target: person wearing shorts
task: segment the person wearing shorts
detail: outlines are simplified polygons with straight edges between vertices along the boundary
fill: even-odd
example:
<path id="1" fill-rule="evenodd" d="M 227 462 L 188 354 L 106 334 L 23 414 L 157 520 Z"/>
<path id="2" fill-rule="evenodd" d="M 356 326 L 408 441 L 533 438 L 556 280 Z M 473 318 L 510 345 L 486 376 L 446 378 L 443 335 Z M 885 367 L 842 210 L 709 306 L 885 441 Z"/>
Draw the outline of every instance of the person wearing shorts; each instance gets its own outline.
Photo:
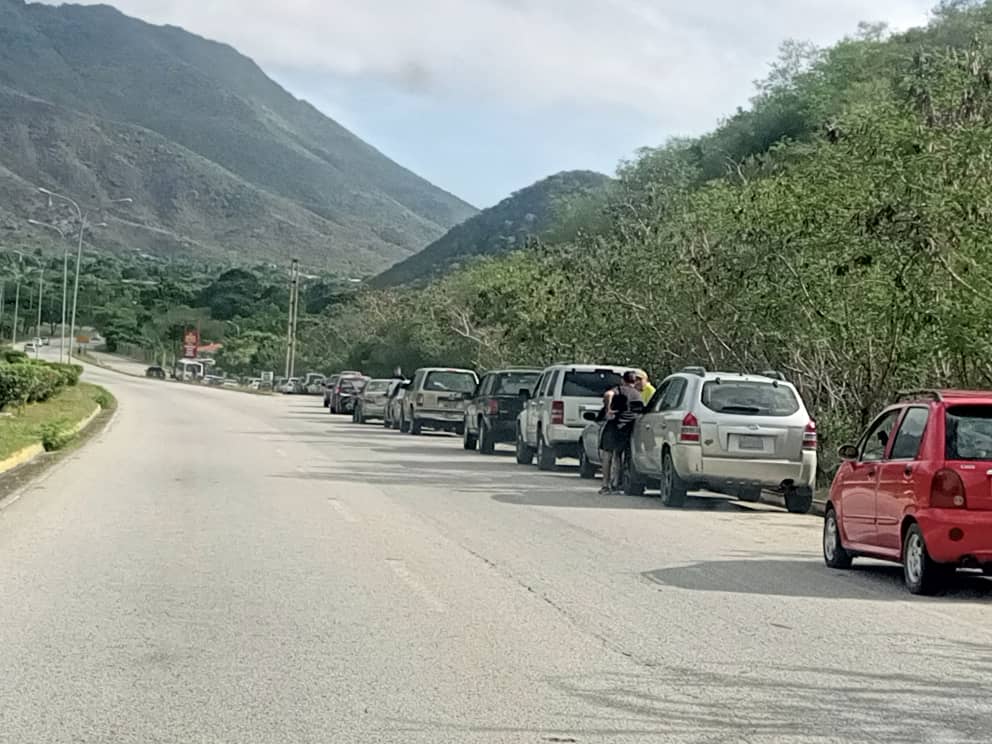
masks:
<path id="1" fill-rule="evenodd" d="M 620 469 L 623 455 L 629 444 L 633 424 L 643 406 L 643 400 L 637 387 L 638 375 L 635 371 L 624 372 L 621 384 L 604 393 L 604 409 L 606 413 L 606 422 L 603 427 L 600 440 L 603 481 L 600 493 L 612 493 L 619 489 Z"/>

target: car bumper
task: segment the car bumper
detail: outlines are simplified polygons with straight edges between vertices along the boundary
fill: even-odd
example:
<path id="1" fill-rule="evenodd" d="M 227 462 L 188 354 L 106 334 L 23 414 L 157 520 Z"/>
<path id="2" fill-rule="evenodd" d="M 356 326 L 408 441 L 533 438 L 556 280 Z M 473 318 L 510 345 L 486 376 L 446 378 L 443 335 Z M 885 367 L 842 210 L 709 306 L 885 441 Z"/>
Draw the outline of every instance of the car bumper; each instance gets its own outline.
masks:
<path id="1" fill-rule="evenodd" d="M 974 511 L 951 509 L 923 509 L 915 515 L 917 521 L 923 534 L 927 549 L 932 559 L 940 563 L 952 563 L 973 562 L 979 564 L 992 564 L 992 511 Z"/>
<path id="2" fill-rule="evenodd" d="M 424 422 L 431 421 L 449 424 L 459 424 L 464 422 L 464 412 L 460 410 L 427 410 L 419 409 L 414 412 L 415 419 Z"/>
<path id="3" fill-rule="evenodd" d="M 673 462 L 679 475 L 688 482 L 717 490 L 735 490 L 741 487 L 752 486 L 775 489 L 788 482 L 798 487 L 814 487 L 816 471 L 816 455 L 813 451 L 803 452 L 801 461 L 731 458 L 704 457 L 700 447 L 695 445 L 675 445 L 672 449 Z"/>
<path id="4" fill-rule="evenodd" d="M 516 437 L 516 420 L 494 420 L 490 419 L 485 423 L 494 441 L 504 442 L 515 441 Z"/>

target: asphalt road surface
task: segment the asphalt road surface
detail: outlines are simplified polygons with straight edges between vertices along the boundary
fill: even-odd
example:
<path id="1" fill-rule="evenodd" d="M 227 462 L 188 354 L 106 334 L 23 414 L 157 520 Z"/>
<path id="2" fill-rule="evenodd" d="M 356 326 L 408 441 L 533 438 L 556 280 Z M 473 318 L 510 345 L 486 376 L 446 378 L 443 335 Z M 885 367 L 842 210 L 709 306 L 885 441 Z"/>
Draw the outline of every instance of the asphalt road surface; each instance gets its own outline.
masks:
<path id="1" fill-rule="evenodd" d="M 601 497 L 570 468 L 547 474 L 515 465 L 508 448 L 492 459 L 465 452 L 453 436 L 407 436 L 328 415 L 315 397 L 261 397 L 90 371 L 88 377 L 112 387 L 122 406 L 108 430 L 0 508 L 0 742 L 270 743 L 311 742 L 982 742 L 992 732 L 992 583 L 963 576 L 948 596 L 920 600 L 905 593 L 898 568 L 866 562 L 850 573 L 830 572 L 821 564 L 818 520 L 762 506 L 745 508 L 698 499 L 683 510 L 666 510 L 653 498 Z"/>

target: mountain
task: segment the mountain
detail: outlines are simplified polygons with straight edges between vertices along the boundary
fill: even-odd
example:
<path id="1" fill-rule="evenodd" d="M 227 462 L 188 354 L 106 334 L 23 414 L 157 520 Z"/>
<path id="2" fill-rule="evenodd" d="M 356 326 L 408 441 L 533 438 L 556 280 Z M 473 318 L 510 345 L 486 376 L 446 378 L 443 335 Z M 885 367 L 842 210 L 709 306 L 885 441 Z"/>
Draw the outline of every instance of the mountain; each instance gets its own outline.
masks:
<path id="1" fill-rule="evenodd" d="M 548 177 L 511 195 L 493 207 L 484 210 L 449 231 L 422 251 L 394 265 L 370 281 L 371 286 L 384 287 L 426 280 L 454 269 L 471 257 L 500 255 L 523 247 L 529 237 L 542 235 L 559 227 L 559 221 L 570 204 L 604 194 L 612 181 L 607 175 L 589 171 L 566 171 Z"/>
<path id="2" fill-rule="evenodd" d="M 44 221 L 53 218 L 35 189 L 41 185 L 95 203 L 129 195 L 135 204 L 103 215 L 109 225 L 95 233 L 95 242 L 113 247 L 239 260 L 283 260 L 296 255 L 309 267 L 370 274 L 417 251 L 478 210 L 403 168 L 304 101 L 294 98 L 236 50 L 176 28 L 149 25 L 106 6 L 24 4 L 21 0 L 0 0 L 0 243 L 32 239 L 23 227 L 25 215 Z"/>

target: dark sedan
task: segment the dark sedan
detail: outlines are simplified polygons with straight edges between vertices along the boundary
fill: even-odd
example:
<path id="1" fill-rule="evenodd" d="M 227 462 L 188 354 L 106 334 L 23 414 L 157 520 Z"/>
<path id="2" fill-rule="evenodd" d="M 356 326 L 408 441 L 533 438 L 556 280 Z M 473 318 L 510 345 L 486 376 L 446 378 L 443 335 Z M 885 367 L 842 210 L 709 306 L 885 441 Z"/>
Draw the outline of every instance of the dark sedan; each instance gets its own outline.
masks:
<path id="1" fill-rule="evenodd" d="M 464 430 L 464 445 L 467 450 L 479 449 L 482 454 L 492 454 L 497 443 L 515 442 L 515 428 L 517 416 L 521 411 L 525 401 L 520 392 L 525 390 L 531 393 L 541 371 L 534 369 L 512 368 L 488 372 L 482 378 L 466 406 Z"/>

